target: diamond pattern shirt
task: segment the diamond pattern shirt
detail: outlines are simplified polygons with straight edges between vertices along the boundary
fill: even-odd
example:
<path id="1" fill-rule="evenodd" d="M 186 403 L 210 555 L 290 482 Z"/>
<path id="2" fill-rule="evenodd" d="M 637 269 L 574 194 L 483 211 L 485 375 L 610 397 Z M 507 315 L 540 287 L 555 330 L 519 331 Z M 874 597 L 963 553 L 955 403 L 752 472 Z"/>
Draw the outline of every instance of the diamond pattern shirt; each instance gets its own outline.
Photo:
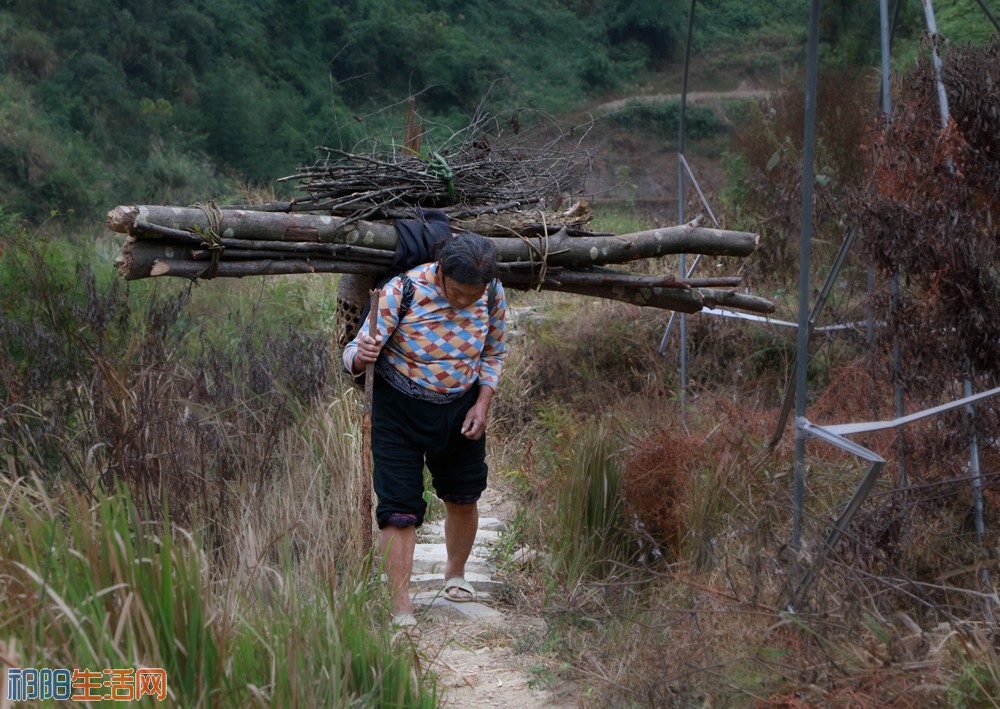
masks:
<path id="1" fill-rule="evenodd" d="M 458 310 L 451 306 L 444 297 L 439 266 L 436 262 L 419 266 L 406 272 L 414 287 L 413 303 L 400 321 L 398 314 L 403 293 L 400 276 L 390 280 L 380 294 L 377 327 L 385 343 L 382 356 L 393 368 L 414 382 L 432 391 L 449 394 L 465 391 L 478 379 L 481 384 L 496 390 L 506 354 L 505 335 L 506 302 L 502 285 L 496 281 L 493 311 L 487 314 L 488 288 L 476 303 L 466 309 Z M 344 347 L 343 358 L 345 366 L 351 371 L 357 348 L 357 338 Z"/>

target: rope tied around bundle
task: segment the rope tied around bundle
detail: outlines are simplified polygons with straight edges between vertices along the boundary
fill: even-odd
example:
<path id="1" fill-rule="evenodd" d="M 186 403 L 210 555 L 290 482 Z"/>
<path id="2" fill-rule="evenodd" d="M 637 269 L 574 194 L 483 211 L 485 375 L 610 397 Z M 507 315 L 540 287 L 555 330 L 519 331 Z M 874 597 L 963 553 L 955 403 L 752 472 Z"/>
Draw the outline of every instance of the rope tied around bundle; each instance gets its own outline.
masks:
<path id="1" fill-rule="evenodd" d="M 188 230 L 206 240 L 205 244 L 211 255 L 211 262 L 195 278 L 213 279 L 218 275 L 220 258 L 225 248 L 221 241 L 223 213 L 213 200 L 206 203 L 195 203 L 193 206 L 202 210 L 208 222 L 208 228 L 204 230 L 194 227 Z"/>
<path id="2" fill-rule="evenodd" d="M 545 281 L 548 268 L 548 259 L 550 255 L 548 227 L 544 212 L 541 216 L 542 221 L 541 240 L 541 246 L 535 243 L 532 238 L 522 234 L 515 233 L 514 235 L 518 238 L 528 247 L 530 255 L 538 255 L 540 267 L 538 274 L 533 277 L 531 282 L 528 287 L 532 289 L 540 290 L 542 285 Z M 566 231 L 564 227 L 559 231 Z M 532 264 L 534 264 L 534 258 L 532 258 Z"/>

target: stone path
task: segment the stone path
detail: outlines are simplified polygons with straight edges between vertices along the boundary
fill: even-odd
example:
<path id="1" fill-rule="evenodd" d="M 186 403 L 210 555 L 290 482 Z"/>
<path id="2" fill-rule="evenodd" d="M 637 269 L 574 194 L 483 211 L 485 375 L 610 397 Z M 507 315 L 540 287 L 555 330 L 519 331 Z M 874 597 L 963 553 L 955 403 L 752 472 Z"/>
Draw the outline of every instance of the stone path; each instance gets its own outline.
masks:
<path id="1" fill-rule="evenodd" d="M 525 639 L 545 636 L 544 620 L 516 613 L 495 599 L 503 584 L 492 576 L 495 571 L 489 561 L 492 548 L 501 538 L 505 522 L 491 515 L 501 507 L 491 504 L 491 490 L 487 492 L 480 504 L 480 517 L 476 543 L 466 567 L 466 578 L 477 590 L 477 602 L 455 603 L 442 594 L 446 557 L 443 522 L 428 522 L 421 527 L 415 552 L 411 589 L 415 615 L 419 618 L 418 650 L 423 662 L 438 677 L 443 707 L 475 707 L 528 709 L 579 706 L 567 696 L 566 688 L 548 686 L 542 658 L 518 649 L 526 644 Z"/>
<path id="2" fill-rule="evenodd" d="M 477 591 L 478 602 L 454 602 L 441 593 L 445 579 L 444 572 L 447 559 L 442 521 L 427 523 L 421 528 L 420 542 L 416 545 L 411 583 L 415 613 L 420 618 L 432 618 L 438 620 L 479 621 L 501 621 L 504 615 L 489 605 L 492 596 L 491 592 L 500 584 L 493 579 L 493 571 L 488 562 L 490 547 L 498 541 L 504 523 L 495 518 L 481 517 L 474 547 L 466 566 L 466 578 Z"/>

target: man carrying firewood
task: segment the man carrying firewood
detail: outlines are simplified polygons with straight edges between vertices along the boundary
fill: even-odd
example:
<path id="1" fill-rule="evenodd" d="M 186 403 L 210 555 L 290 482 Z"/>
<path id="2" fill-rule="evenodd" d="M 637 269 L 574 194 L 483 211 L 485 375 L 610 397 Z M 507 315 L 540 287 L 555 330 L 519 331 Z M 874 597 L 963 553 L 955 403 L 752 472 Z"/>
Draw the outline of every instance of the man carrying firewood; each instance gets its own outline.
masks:
<path id="1" fill-rule="evenodd" d="M 486 487 L 485 434 L 490 404 L 495 393 L 505 357 L 505 301 L 503 289 L 496 277 L 496 255 L 491 241 L 477 234 L 463 234 L 444 240 L 433 262 L 418 266 L 389 281 L 379 295 L 376 338 L 368 335 L 364 328 L 344 349 L 343 360 L 347 370 L 358 376 L 374 361 L 372 418 L 373 486 L 378 499 L 376 514 L 393 600 L 394 623 L 401 626 L 416 624 L 408 591 L 416 539 L 416 528 L 422 524 L 425 512 L 423 466 L 431 472 L 433 488 L 446 507 L 445 529 L 447 560 L 443 593 L 454 602 L 474 601 L 477 592 L 465 578 L 465 565 L 473 547 L 478 523 L 478 500 Z"/>

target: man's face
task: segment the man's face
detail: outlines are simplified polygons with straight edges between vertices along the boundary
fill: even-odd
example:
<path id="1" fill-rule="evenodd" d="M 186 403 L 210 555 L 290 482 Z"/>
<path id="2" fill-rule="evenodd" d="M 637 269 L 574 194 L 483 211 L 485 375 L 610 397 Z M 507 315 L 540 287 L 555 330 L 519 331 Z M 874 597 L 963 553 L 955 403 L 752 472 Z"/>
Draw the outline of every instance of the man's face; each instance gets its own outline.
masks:
<path id="1" fill-rule="evenodd" d="M 486 288 L 486 284 L 465 284 L 455 280 L 447 276 L 443 276 L 443 285 L 444 297 L 451 306 L 457 309 L 466 309 L 470 307 L 481 298 Z"/>

